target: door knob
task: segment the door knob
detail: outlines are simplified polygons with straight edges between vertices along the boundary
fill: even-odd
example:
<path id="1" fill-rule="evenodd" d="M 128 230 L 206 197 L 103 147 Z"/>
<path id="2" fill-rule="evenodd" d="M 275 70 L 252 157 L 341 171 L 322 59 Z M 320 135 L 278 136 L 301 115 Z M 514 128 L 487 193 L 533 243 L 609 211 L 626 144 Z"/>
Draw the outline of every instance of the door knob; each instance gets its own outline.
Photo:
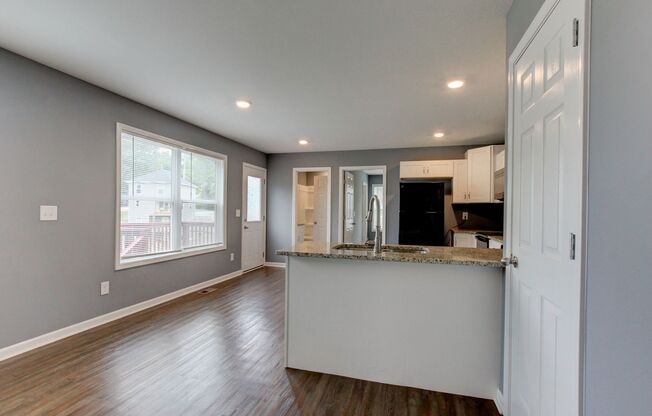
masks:
<path id="1" fill-rule="evenodd" d="M 516 256 L 512 255 L 511 256 L 502 258 L 501 261 L 502 265 L 506 267 L 510 265 L 513 265 L 515 268 L 518 267 L 518 259 Z"/>
<path id="2" fill-rule="evenodd" d="M 249 227 L 248 226 L 244 226 L 244 229 L 248 229 Z"/>

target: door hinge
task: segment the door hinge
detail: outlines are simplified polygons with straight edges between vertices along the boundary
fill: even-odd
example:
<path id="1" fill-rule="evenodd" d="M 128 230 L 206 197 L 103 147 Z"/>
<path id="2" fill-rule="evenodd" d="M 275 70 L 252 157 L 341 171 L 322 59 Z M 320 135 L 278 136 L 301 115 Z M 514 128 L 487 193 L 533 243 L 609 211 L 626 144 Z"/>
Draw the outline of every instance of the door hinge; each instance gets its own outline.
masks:
<path id="1" fill-rule="evenodd" d="M 573 34 L 572 38 L 573 38 L 572 42 L 572 46 L 575 47 L 579 46 L 579 19 L 575 18 L 574 17 L 572 28 Z"/>
<path id="2" fill-rule="evenodd" d="M 573 233 L 571 233 L 570 236 L 570 252 L 569 256 L 571 260 L 575 260 L 576 256 L 576 235 Z"/>

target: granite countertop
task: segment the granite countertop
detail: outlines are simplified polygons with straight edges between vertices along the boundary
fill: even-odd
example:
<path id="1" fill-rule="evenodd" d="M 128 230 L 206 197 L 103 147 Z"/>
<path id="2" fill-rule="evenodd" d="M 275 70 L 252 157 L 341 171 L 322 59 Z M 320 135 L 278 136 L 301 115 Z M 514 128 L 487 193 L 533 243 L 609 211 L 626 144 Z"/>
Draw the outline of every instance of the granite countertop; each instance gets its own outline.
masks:
<path id="1" fill-rule="evenodd" d="M 376 255 L 370 250 L 333 249 L 336 244 L 330 245 L 318 242 L 305 242 L 295 246 L 289 250 L 276 250 L 277 255 L 304 257 L 360 260 L 439 264 L 463 265 L 502 268 L 501 260 L 502 251 L 493 249 L 449 247 L 425 247 L 426 253 L 386 252 Z M 410 247 L 408 246 L 388 246 L 392 247 Z"/>

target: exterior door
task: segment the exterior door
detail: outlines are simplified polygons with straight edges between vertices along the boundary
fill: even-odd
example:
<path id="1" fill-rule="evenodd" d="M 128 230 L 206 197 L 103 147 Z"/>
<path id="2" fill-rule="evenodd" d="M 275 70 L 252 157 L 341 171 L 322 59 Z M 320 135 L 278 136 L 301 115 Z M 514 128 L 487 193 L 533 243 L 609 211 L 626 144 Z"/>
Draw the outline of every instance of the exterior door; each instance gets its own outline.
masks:
<path id="1" fill-rule="evenodd" d="M 327 218 L 328 208 L 328 196 L 327 194 L 329 185 L 329 176 L 321 175 L 314 177 L 314 215 L 313 238 L 314 241 L 323 242 L 328 242 L 328 232 L 327 228 L 328 224 Z"/>
<path id="2" fill-rule="evenodd" d="M 511 77 L 510 114 L 512 167 L 511 171 L 512 195 L 508 198 L 512 208 L 512 223 L 508 249 L 518 258 L 518 265 L 508 269 L 510 287 L 510 416 L 563 416 L 579 414 L 580 357 L 581 247 L 583 133 L 582 46 L 574 46 L 574 18 L 584 18 L 584 2 L 577 0 L 560 0 L 559 2 L 547 1 L 543 7 L 553 8 L 546 18 L 535 19 L 541 26 L 527 33 L 535 33 L 528 46 L 521 50 L 520 57 L 510 59 Z"/>
<path id="3" fill-rule="evenodd" d="M 242 262 L 241 266 L 242 270 L 247 270 L 264 265 L 265 259 L 266 189 L 266 170 L 249 164 L 243 164 L 243 201 L 242 224 Z"/>

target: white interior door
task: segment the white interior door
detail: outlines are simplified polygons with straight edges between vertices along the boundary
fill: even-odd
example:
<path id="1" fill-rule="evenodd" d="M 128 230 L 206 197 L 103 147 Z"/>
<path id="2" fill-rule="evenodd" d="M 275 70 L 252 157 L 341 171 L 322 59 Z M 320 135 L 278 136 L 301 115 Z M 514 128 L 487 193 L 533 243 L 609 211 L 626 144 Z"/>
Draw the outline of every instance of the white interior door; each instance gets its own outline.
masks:
<path id="1" fill-rule="evenodd" d="M 313 229 L 314 235 L 313 240 L 320 242 L 327 242 L 328 240 L 328 198 L 329 177 L 324 175 L 314 176 L 314 224 Z"/>
<path id="2" fill-rule="evenodd" d="M 241 266 L 242 270 L 247 270 L 264 265 L 265 260 L 265 240 L 266 208 L 266 171 L 267 170 L 246 164 L 243 167 L 243 201 L 242 224 L 242 262 Z"/>
<path id="3" fill-rule="evenodd" d="M 532 28 L 527 32 L 535 35 L 519 57 L 510 59 L 511 74 L 510 105 L 512 167 L 511 172 L 512 194 L 509 198 L 512 208 L 512 221 L 509 247 L 518 260 L 518 265 L 510 268 L 510 304 L 511 326 L 510 353 L 510 415 L 554 416 L 579 415 L 581 267 L 579 258 L 582 208 L 583 98 L 581 67 L 582 47 L 574 45 L 573 27 L 575 18 L 583 18 L 583 7 L 579 0 L 561 0 L 553 6 L 554 1 L 547 1 L 543 8 L 553 9 L 546 19 L 540 11 L 538 30 Z M 577 259 L 573 254 L 573 238 L 576 244 Z"/>
<path id="4" fill-rule="evenodd" d="M 344 179 L 345 182 L 344 187 L 344 243 L 352 243 L 354 239 L 355 213 L 354 200 L 355 195 L 354 178 L 353 172 L 344 172 Z"/>
<path id="5" fill-rule="evenodd" d="M 359 219 L 357 233 L 358 231 L 357 243 L 365 243 L 368 239 L 368 224 L 366 220 L 366 215 L 368 211 L 368 200 L 369 196 L 368 181 L 368 176 L 366 173 L 362 173 L 360 198 L 361 200 L 361 207 L 359 215 Z"/>

